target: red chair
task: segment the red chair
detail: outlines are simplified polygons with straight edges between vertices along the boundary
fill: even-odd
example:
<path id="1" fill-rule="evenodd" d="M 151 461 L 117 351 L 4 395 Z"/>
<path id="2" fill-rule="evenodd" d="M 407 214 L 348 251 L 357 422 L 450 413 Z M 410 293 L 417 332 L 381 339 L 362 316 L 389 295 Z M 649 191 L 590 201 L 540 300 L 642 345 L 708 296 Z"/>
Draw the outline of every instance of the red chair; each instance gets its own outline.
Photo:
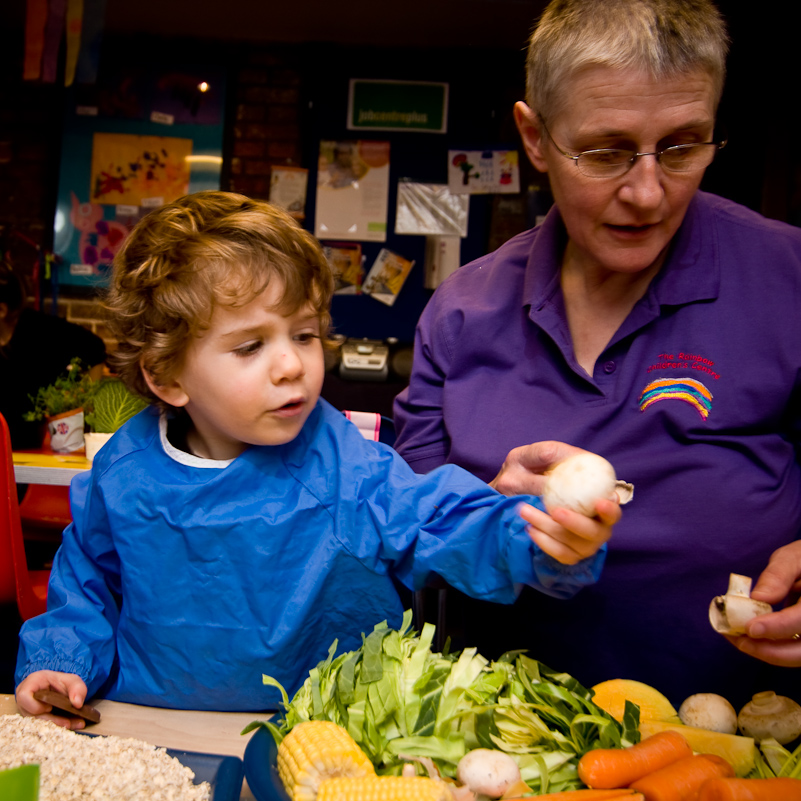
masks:
<path id="1" fill-rule="evenodd" d="M 33 532 L 38 531 L 47 538 L 56 538 L 59 542 L 61 533 L 72 521 L 69 499 L 69 486 L 30 484 L 19 505 L 19 512 L 22 525 L 27 534 L 29 529 Z"/>
<path id="2" fill-rule="evenodd" d="M 30 484 L 20 502 L 20 516 L 25 539 L 46 540 L 54 542 L 60 542 L 62 532 L 72 521 L 69 499 L 69 486 Z M 49 447 L 50 436 L 47 432 L 42 446 Z"/>
<path id="3" fill-rule="evenodd" d="M 22 619 L 26 620 L 46 611 L 46 601 L 50 570 L 29 570 L 27 565 L 12 458 L 12 450 L 9 431 L 5 418 L 0 414 L 0 603 L 16 602 Z"/>

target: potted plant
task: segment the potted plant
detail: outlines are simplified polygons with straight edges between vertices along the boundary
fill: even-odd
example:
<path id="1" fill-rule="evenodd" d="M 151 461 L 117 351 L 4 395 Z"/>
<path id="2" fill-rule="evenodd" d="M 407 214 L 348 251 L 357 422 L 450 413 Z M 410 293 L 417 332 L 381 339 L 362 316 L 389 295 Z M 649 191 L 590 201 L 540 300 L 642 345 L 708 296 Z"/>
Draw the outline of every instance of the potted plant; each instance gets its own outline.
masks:
<path id="1" fill-rule="evenodd" d="M 92 395 L 90 406 L 85 415 L 87 431 L 85 435 L 86 457 L 92 460 L 101 446 L 129 419 L 147 406 L 147 401 L 129 391 L 120 379 L 113 377 L 103 379 L 98 383 Z"/>
<path id="2" fill-rule="evenodd" d="M 64 374 L 55 380 L 53 384 L 40 388 L 35 396 L 30 396 L 34 408 L 23 416 L 26 421 L 46 421 L 51 438 L 50 445 L 55 452 L 72 452 L 84 448 L 84 409 L 90 403 L 98 383 L 92 379 L 87 371 L 81 370 L 80 359 L 72 359 Z"/>

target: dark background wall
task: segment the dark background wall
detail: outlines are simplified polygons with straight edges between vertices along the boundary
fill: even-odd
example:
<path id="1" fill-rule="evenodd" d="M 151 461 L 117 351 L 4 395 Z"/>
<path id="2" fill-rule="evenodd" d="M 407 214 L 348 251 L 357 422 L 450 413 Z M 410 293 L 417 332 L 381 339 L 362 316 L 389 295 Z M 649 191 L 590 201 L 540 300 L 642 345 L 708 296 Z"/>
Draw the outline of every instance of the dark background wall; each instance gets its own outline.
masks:
<path id="1" fill-rule="evenodd" d="M 279 163 L 310 168 L 307 226 L 313 227 L 315 166 L 320 138 L 354 138 L 344 127 L 348 82 L 351 77 L 444 81 L 451 85 L 447 135 L 408 133 L 372 135 L 391 140 L 391 180 L 388 247 L 418 262 L 394 307 L 388 308 L 366 296 L 334 298 L 334 319 L 339 332 L 352 336 L 412 338 L 415 322 L 431 292 L 423 288 L 423 238 L 393 235 L 395 184 L 401 177 L 426 182 L 445 182 L 447 148 L 519 144 L 511 116 L 512 103 L 523 96 L 525 41 L 544 3 L 498 0 L 408 2 L 401 4 L 354 2 L 343 5 L 316 1 L 281 4 L 236 0 L 226 3 L 143 0 L 135 4 L 109 2 L 99 72 L 145 59 L 150 63 L 203 63 L 225 70 L 227 104 L 222 187 L 267 198 L 271 166 Z M 753 4 L 720 0 L 734 39 L 721 115 L 731 142 L 708 172 L 704 186 L 778 219 L 801 222 L 795 118 L 798 12 L 794 1 Z M 25 1 L 5 0 L 0 11 L 0 243 L 23 267 L 36 257 L 33 246 L 51 248 L 58 164 L 71 154 L 60 151 L 64 86 L 21 81 Z M 521 196 L 472 197 L 469 235 L 462 243 L 462 261 L 473 259 L 528 225 L 526 189 L 543 181 L 524 163 Z M 364 244 L 368 268 L 381 245 Z M 62 308 L 72 300 L 67 289 L 61 293 Z M 84 304 L 79 313 L 89 320 L 93 311 Z"/>

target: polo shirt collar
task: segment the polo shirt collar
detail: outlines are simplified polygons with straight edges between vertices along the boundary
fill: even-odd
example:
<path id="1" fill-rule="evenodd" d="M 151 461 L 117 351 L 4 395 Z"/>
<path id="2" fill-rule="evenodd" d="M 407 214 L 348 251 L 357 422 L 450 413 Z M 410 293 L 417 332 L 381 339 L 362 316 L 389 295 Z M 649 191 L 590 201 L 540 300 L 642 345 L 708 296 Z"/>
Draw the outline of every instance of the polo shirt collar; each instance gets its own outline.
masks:
<path id="1" fill-rule="evenodd" d="M 653 281 L 643 301 L 657 306 L 678 305 L 717 298 L 719 292 L 721 272 L 716 228 L 709 195 L 698 191 L 690 203 L 683 222 L 674 238 L 671 251 L 665 264 Z M 540 226 L 529 253 L 524 283 L 523 304 L 533 312 L 541 309 L 560 292 L 559 270 L 567 236 L 558 208 L 553 206 Z"/>

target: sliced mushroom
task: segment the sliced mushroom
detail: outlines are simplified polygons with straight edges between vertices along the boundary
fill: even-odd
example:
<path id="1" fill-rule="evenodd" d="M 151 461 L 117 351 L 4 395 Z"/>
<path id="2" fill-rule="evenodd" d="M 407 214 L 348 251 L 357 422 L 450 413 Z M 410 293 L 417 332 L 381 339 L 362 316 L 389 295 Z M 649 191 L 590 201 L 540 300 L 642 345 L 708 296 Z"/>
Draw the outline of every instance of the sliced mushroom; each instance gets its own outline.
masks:
<path id="1" fill-rule="evenodd" d="M 772 608 L 769 604 L 752 599 L 750 595 L 752 581 L 750 577 L 732 573 L 729 578 L 729 585 L 726 595 L 716 596 L 710 604 L 709 616 L 712 627 L 719 633 L 731 635 L 745 634 L 745 624 L 754 617 L 771 612 Z"/>

